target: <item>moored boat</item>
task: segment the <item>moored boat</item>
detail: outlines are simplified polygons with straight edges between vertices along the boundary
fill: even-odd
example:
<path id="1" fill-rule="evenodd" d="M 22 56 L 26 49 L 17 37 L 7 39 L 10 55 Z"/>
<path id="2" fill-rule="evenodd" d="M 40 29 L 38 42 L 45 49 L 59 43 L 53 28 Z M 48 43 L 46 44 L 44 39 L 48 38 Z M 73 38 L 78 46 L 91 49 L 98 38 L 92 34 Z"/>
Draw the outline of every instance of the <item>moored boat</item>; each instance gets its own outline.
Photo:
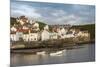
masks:
<path id="1" fill-rule="evenodd" d="M 46 55 L 46 52 L 44 51 L 40 51 L 42 52 L 38 52 L 35 54 L 40 55 Z"/>

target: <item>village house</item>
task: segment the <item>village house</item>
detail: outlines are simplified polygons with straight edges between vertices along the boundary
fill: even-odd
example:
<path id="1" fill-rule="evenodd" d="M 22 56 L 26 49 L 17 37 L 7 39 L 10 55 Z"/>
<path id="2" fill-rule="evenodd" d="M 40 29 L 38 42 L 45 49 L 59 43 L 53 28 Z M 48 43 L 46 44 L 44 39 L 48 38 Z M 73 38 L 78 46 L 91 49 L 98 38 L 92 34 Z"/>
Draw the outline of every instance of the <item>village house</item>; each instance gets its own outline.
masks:
<path id="1" fill-rule="evenodd" d="M 70 33 L 71 31 L 73 35 L 77 32 L 76 31 L 75 29 L 70 29 Z"/>
<path id="2" fill-rule="evenodd" d="M 16 34 L 17 30 L 15 26 L 12 26 L 10 30 L 11 30 L 11 34 L 10 37 L 11 41 L 17 41 L 18 40 Z"/>
<path id="3" fill-rule="evenodd" d="M 76 37 L 72 34 L 67 34 L 66 33 L 65 38 L 71 38 Z"/>
<path id="4" fill-rule="evenodd" d="M 91 35 L 87 32 L 89 31 L 78 31 L 80 32 L 76 35 L 78 36 L 85 37 L 89 37 Z"/>
<path id="5" fill-rule="evenodd" d="M 66 35 L 66 31 L 65 28 L 61 28 L 60 32 L 61 30 L 61 35 Z"/>
<path id="6" fill-rule="evenodd" d="M 22 39 L 23 37 L 22 38 L 23 34 L 22 32 L 16 32 L 15 34 L 11 34 L 10 37 L 12 41 L 19 41 L 21 37 Z"/>
<path id="7" fill-rule="evenodd" d="M 18 22 L 22 25 L 25 25 L 23 24 L 28 23 L 28 18 L 25 17 L 25 16 L 21 16 L 15 20 Z"/>
<path id="8" fill-rule="evenodd" d="M 23 39 L 23 32 L 16 32 L 16 35 L 18 40 Z"/>
<path id="9" fill-rule="evenodd" d="M 47 24 L 44 28 L 44 30 L 49 30 L 49 26 Z"/>
<path id="10" fill-rule="evenodd" d="M 38 41 L 40 39 L 40 35 L 37 33 L 30 33 L 29 36 L 29 41 Z"/>
<path id="11" fill-rule="evenodd" d="M 64 38 L 66 37 L 66 32 L 65 28 L 61 27 L 63 28 L 58 29 L 58 34 L 59 38 L 63 39 Z"/>
<path id="12" fill-rule="evenodd" d="M 58 34 L 55 32 L 51 32 L 50 35 L 50 39 L 57 39 L 58 38 Z"/>
<path id="13" fill-rule="evenodd" d="M 41 34 L 41 40 L 43 41 L 51 39 L 50 38 L 50 34 L 47 30 L 43 30 Z"/>
<path id="14" fill-rule="evenodd" d="M 16 34 L 11 34 L 10 38 L 11 38 L 12 41 L 19 41 L 20 39 L 20 38 L 24 40 L 25 41 L 38 41 L 40 39 L 40 35 L 37 33 L 31 33 L 23 34 L 23 32 L 16 32 Z"/>
<path id="15" fill-rule="evenodd" d="M 65 36 L 65 38 L 71 38 L 75 37 L 75 29 L 71 29 L 68 31 L 67 32 Z"/>
<path id="16" fill-rule="evenodd" d="M 26 42 L 30 41 L 29 40 L 29 34 L 23 34 L 23 40 Z"/>
<path id="17" fill-rule="evenodd" d="M 47 24 L 44 28 L 44 29 L 41 34 L 41 40 L 43 41 L 51 39 L 50 38 L 49 28 Z"/>
<path id="18" fill-rule="evenodd" d="M 17 34 L 11 34 L 10 37 L 11 41 L 18 41 L 18 39 L 16 35 Z"/>
<path id="19" fill-rule="evenodd" d="M 17 31 L 16 27 L 12 26 L 11 28 L 11 32 L 16 32 Z"/>

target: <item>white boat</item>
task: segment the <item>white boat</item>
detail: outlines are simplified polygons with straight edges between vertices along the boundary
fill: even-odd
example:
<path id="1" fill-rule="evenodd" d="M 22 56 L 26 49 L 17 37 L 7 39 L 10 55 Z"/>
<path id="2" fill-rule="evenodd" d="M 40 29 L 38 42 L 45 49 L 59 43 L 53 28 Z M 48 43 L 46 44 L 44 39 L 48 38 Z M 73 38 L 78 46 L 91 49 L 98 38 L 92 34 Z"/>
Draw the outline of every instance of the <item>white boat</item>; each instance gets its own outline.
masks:
<path id="1" fill-rule="evenodd" d="M 61 56 L 65 53 L 63 52 L 66 52 L 65 48 L 64 50 L 58 51 L 54 53 L 51 53 L 48 55 L 53 56 Z"/>
<path id="2" fill-rule="evenodd" d="M 40 51 L 42 52 L 38 52 L 35 54 L 40 55 L 46 55 L 46 52 L 44 51 Z"/>
<path id="3" fill-rule="evenodd" d="M 50 56 L 58 56 L 62 55 L 63 51 L 58 51 L 54 53 L 50 53 Z"/>

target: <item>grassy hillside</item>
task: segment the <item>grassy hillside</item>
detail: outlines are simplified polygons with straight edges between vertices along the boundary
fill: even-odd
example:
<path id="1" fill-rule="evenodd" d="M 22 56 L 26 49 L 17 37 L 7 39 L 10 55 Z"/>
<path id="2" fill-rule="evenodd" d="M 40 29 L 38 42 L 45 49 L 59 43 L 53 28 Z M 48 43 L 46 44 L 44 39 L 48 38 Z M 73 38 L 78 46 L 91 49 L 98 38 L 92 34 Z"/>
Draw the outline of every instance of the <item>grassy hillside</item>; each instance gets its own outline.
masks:
<path id="1" fill-rule="evenodd" d="M 46 24 L 43 22 L 37 21 L 35 22 L 39 23 L 39 26 L 40 30 L 44 30 L 43 29 Z"/>
<path id="2" fill-rule="evenodd" d="M 11 17 L 10 20 L 11 27 L 12 26 L 15 24 L 17 24 L 16 19 L 17 18 Z"/>

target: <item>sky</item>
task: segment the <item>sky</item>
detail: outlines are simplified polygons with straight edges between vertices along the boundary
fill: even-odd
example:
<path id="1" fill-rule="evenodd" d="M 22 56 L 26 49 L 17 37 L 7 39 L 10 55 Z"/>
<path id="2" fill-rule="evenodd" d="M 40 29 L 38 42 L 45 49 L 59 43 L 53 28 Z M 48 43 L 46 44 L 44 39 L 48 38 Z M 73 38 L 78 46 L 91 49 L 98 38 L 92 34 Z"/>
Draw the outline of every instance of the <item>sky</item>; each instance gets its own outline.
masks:
<path id="1" fill-rule="evenodd" d="M 69 24 L 74 25 L 78 25 L 82 24 L 80 25 L 89 24 L 94 24 L 95 22 L 95 6 L 93 5 L 87 5 L 71 4 L 51 3 L 36 2 L 20 1 L 19 1 L 11 0 L 11 17 L 18 17 L 24 15 L 30 19 L 33 19 L 38 20 L 50 25 L 55 24 Z"/>

